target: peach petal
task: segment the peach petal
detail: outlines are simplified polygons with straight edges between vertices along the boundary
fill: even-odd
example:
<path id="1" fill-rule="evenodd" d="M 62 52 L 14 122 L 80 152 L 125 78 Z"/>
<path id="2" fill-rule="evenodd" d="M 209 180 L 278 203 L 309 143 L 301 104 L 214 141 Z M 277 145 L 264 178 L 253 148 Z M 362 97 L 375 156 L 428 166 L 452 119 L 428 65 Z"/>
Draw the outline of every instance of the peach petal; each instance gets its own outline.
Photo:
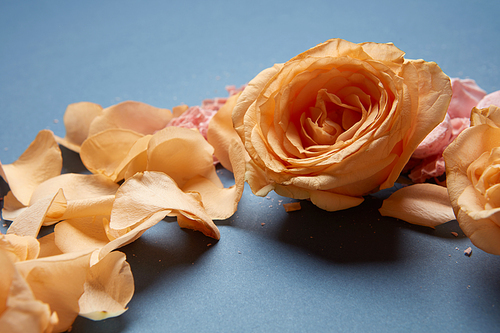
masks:
<path id="1" fill-rule="evenodd" d="M 327 191 L 310 191 L 310 198 L 313 203 L 320 208 L 327 211 L 334 211 L 346 209 L 360 205 L 364 200 L 362 197 L 357 197 L 344 195 L 336 193 L 332 193 Z"/>
<path id="2" fill-rule="evenodd" d="M 48 130 L 41 130 L 35 139 L 21 156 L 12 164 L 3 165 L 3 170 L 12 193 L 20 203 L 26 206 L 28 205 L 32 194 L 35 188 L 44 181 L 60 174 L 62 167 L 62 158 L 60 150 L 52 132 Z"/>
<path id="3" fill-rule="evenodd" d="M 37 237 L 41 227 L 52 205 L 60 207 L 66 205 L 66 199 L 61 188 L 55 195 L 49 196 L 39 200 L 25 210 L 18 216 L 13 221 L 7 231 L 8 234 L 15 234 L 19 236 L 26 236 Z"/>
<path id="4" fill-rule="evenodd" d="M 115 171 L 112 178 L 115 181 L 120 181 L 124 179 L 127 179 L 134 175 L 135 173 L 145 171 L 147 168 L 148 157 L 147 156 L 149 142 L 152 136 L 150 135 L 146 135 L 135 142 L 125 157 L 118 166 Z"/>
<path id="5" fill-rule="evenodd" d="M 174 179 L 178 186 L 182 188 L 186 182 L 195 177 L 201 176 L 211 180 L 218 186 L 222 186 L 213 164 L 213 148 L 203 137 L 198 131 L 184 128 L 172 127 L 168 127 L 153 135 L 149 143 L 148 152 L 148 162 L 147 171 L 159 171 L 165 173 Z"/>
<path id="6" fill-rule="evenodd" d="M 68 173 L 55 177 L 40 184 L 34 192 L 30 204 L 34 203 L 40 199 L 57 192 L 59 189 L 63 189 L 64 194 L 68 201 L 87 199 L 104 196 L 114 195 L 119 187 L 118 185 L 104 176 L 99 174 L 80 174 Z"/>
<path id="7" fill-rule="evenodd" d="M 120 170 L 117 170 L 122 162 L 128 155 L 130 150 L 134 145 L 143 135 L 137 132 L 128 129 L 112 128 L 100 132 L 91 136 L 82 144 L 80 154 L 83 164 L 93 173 L 100 173 L 105 175 L 115 181 Z"/>
<path id="8" fill-rule="evenodd" d="M 117 232 L 116 230 L 109 229 L 108 236 L 112 240 L 98 251 L 94 252 L 94 253 L 91 259 L 91 266 L 106 256 L 107 254 L 116 249 L 131 243 L 140 237 L 143 233 L 156 224 L 162 220 L 166 215 L 166 211 L 160 210 L 145 219 L 134 228 L 132 229 L 127 229 L 124 231 Z M 114 234 L 117 237 L 113 237 Z"/>
<path id="9" fill-rule="evenodd" d="M 97 104 L 89 102 L 81 102 L 77 103 L 71 104 L 67 107 L 64 117 L 64 123 L 66 131 L 66 136 L 62 138 L 55 136 L 57 142 L 69 149 L 79 153 L 81 145 L 88 136 L 90 125 L 93 120 L 102 113 L 103 108 Z"/>
<path id="10" fill-rule="evenodd" d="M 125 254 L 120 252 L 111 252 L 89 269 L 84 286 L 84 294 L 79 298 L 80 315 L 93 320 L 101 320 L 112 317 L 116 317 L 127 310 L 126 306 L 133 296 L 134 290 L 134 281 L 130 267 L 126 261 Z"/>
<path id="11" fill-rule="evenodd" d="M 68 219 L 57 224 L 54 229 L 54 242 L 58 249 L 65 253 L 96 250 L 104 247 L 110 240 L 107 236 L 102 216 L 86 216 L 88 217 L 83 217 Z"/>
<path id="12" fill-rule="evenodd" d="M 28 207 L 19 202 L 10 190 L 3 198 L 3 202 L 2 217 L 3 219 L 12 221 L 13 220 L 24 210 Z"/>
<path id="13" fill-rule="evenodd" d="M 388 199 L 384 200 L 382 207 L 379 210 L 382 216 L 388 216 L 400 219 L 410 223 L 434 228 L 436 226 L 455 219 L 455 216 L 450 201 L 446 187 L 426 183 L 421 184 L 417 184 L 405 187 L 396 191 Z"/>
<path id="14" fill-rule="evenodd" d="M 56 246 L 55 241 L 55 235 L 53 231 L 52 233 L 51 233 L 39 238 L 38 239 L 40 246 L 40 252 L 38 256 L 38 258 L 42 258 L 47 257 L 63 254 L 63 252 Z"/>
<path id="15" fill-rule="evenodd" d="M 228 98 L 227 102 L 222 106 L 212 118 L 209 124 L 207 135 L 207 140 L 214 148 L 214 155 L 225 168 L 230 171 L 233 172 L 229 154 L 229 147 L 234 139 L 235 140 L 241 141 L 233 127 L 233 123 L 231 117 L 232 111 L 241 93 L 239 93 Z M 248 159 L 246 152 L 244 158 Z"/>
<path id="16" fill-rule="evenodd" d="M 143 223 L 154 214 L 159 213 L 163 213 L 163 217 L 172 212 L 176 214 L 182 214 L 191 219 L 195 218 L 200 228 L 195 230 L 203 230 L 207 236 L 219 239 L 220 235 L 217 228 L 203 207 L 202 203 L 195 197 L 180 190 L 174 180 L 166 174 L 159 172 L 146 172 L 143 174 L 139 173 L 124 182 L 117 192 L 111 215 L 110 227 L 113 237 L 121 236 L 121 232 L 132 229 Z"/>
<path id="17" fill-rule="evenodd" d="M 489 105 L 491 106 L 482 109 L 476 108 L 473 109 L 471 115 L 471 125 L 474 126 L 485 124 L 495 128 L 500 128 L 500 107 L 493 105 Z"/>
<path id="18" fill-rule="evenodd" d="M 10 257 L 12 262 L 15 262 L 33 259 L 37 258 L 39 254 L 40 250 L 40 245 L 36 238 L 31 236 L 21 236 L 13 234 L 8 234 L 6 235 L 0 234 L 0 246 Z"/>
<path id="19" fill-rule="evenodd" d="M 221 188 L 206 178 L 200 176 L 192 179 L 186 183 L 182 189 L 184 192 L 193 191 L 200 193 L 203 206 L 212 219 L 227 219 L 235 213 L 239 202 L 243 193 L 244 186 L 245 164 L 245 153 L 244 148 L 240 140 L 235 139 L 231 143 L 228 149 L 231 167 L 234 173 L 235 181 L 235 185 L 228 188 Z"/>
<path id="20" fill-rule="evenodd" d="M 173 117 L 171 110 L 158 108 L 144 103 L 133 101 L 126 101 L 115 105 L 111 106 L 103 110 L 101 115 L 95 118 L 90 125 L 89 133 L 89 137 L 100 132 L 110 129 L 128 129 L 140 133 L 144 135 L 148 134 L 152 134 L 159 130 L 163 129 Z"/>
<path id="21" fill-rule="evenodd" d="M 91 253 L 73 253 L 21 262 L 16 263 L 16 267 L 29 285 L 36 299 L 48 304 L 51 310 L 57 313 L 60 322 L 54 327 L 54 331 L 63 331 L 68 330 L 79 312 L 79 308 L 78 301 L 84 290 L 84 285 L 86 276 L 89 266 Z"/>
<path id="22" fill-rule="evenodd" d="M 15 333 L 36 332 L 52 332 L 54 325 L 57 325 L 58 319 L 57 315 L 52 313 L 49 305 L 35 298 L 31 289 L 3 249 L 0 248 L 0 267 L 2 267 L 0 274 L 0 330 L 3 332 Z"/>

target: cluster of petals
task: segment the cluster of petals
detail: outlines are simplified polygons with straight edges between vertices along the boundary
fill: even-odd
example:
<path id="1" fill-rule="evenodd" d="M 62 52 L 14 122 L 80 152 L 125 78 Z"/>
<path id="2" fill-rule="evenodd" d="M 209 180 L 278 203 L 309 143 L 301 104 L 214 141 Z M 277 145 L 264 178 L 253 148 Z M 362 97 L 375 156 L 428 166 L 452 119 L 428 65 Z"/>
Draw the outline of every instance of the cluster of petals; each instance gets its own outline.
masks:
<path id="1" fill-rule="evenodd" d="M 172 126 L 171 122 L 183 115 L 189 108 L 185 106 L 174 107 L 172 111 L 133 101 L 127 101 L 104 109 L 95 103 L 83 102 L 69 105 L 64 116 L 66 134 L 64 138 L 58 137 L 48 130 L 42 130 L 22 155 L 12 164 L 0 165 L 0 175 L 11 189 L 4 198 L 2 218 L 12 221 L 5 235 L 0 235 L 0 257 L 3 267 L 10 267 L 2 272 L 2 299 L 0 310 L 0 327 L 21 322 L 34 327 L 20 326 L 14 332 L 60 332 L 68 329 L 77 315 L 99 320 L 123 313 L 133 294 L 134 288 L 133 278 L 124 254 L 115 250 L 137 239 L 146 231 L 167 216 L 176 217 L 180 227 L 197 230 L 212 238 L 219 239 L 221 234 L 213 221 L 228 218 L 234 213 L 243 192 L 245 153 L 241 141 L 212 134 L 216 141 L 213 147 L 201 133 L 207 133 L 209 121 L 213 119 L 214 127 L 223 129 L 226 125 L 213 116 L 194 127 Z M 77 153 L 91 174 L 61 173 L 63 161 L 59 144 Z M 217 174 L 214 164 L 214 150 L 222 151 L 220 159 L 234 173 L 235 185 L 225 188 Z M 198 109 L 224 112 L 224 104 L 231 105 L 238 96 L 237 94 L 226 99 L 206 101 L 205 108 Z M 52 225 L 55 231 L 36 240 L 42 227 Z"/>
<path id="2" fill-rule="evenodd" d="M 420 183 L 429 179 L 433 179 L 437 180 L 445 174 L 445 164 L 443 156 L 443 152 L 450 143 L 453 142 L 462 131 L 470 126 L 470 118 L 471 110 L 475 107 L 480 109 L 493 105 L 500 106 L 500 91 L 494 92 L 487 95 L 485 91 L 477 85 L 475 81 L 471 79 L 465 79 L 451 78 L 453 93 L 452 99 L 448 108 L 446 117 L 422 142 L 417 148 L 405 169 L 407 170 L 409 178 L 415 183 Z"/>
<path id="3" fill-rule="evenodd" d="M 488 107 L 480 108 L 473 107 L 470 117 L 471 126 L 462 131 L 454 141 L 450 143 L 443 153 L 443 157 L 446 165 L 446 187 L 434 184 L 424 183 L 407 186 L 397 191 L 385 200 L 379 211 L 382 215 L 395 217 L 411 223 L 432 227 L 456 219 L 461 229 L 474 245 L 486 252 L 500 255 L 500 123 L 500 107 L 489 103 L 497 103 L 499 94 L 494 93 L 489 95 L 488 100 L 478 105 L 483 106 L 488 103 Z"/>

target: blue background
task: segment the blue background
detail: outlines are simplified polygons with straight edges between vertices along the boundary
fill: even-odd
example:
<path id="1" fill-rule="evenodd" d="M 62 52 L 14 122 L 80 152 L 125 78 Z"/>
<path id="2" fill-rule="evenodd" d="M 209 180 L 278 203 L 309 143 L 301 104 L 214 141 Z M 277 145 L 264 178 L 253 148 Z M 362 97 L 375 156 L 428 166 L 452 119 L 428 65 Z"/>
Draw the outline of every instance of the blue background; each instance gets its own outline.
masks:
<path id="1" fill-rule="evenodd" d="M 392 42 L 406 53 L 407 58 L 434 61 L 451 77 L 472 78 L 489 93 L 500 89 L 500 22 L 498 18 L 500 3 L 495 1 L 259 1 L 18 1 L 0 0 L 0 160 L 5 164 L 15 161 L 40 131 L 47 128 L 64 137 L 63 114 L 68 104 L 89 100 L 106 107 L 125 100 L 138 100 L 158 107 L 171 108 L 179 104 L 200 105 L 203 99 L 226 95 L 225 85 L 243 85 L 261 71 L 277 62 L 283 62 L 325 40 L 338 37 L 354 42 Z M 126 314 L 99 323 L 78 317 L 71 332 L 215 332 L 343 332 L 422 332 L 485 332 L 500 331 L 500 258 L 485 253 L 474 247 L 470 258 L 463 255 L 463 250 L 472 244 L 463 236 L 455 220 L 434 230 L 383 217 L 377 211 L 387 193 L 367 197 L 360 207 L 333 213 L 324 212 L 304 201 L 301 212 L 286 213 L 281 205 L 292 200 L 271 193 L 267 198 L 255 197 L 247 187 L 237 213 L 229 220 L 217 222 L 222 238 L 218 243 L 198 233 L 180 229 L 173 220 L 166 220 L 146 232 L 138 241 L 121 249 L 126 253 L 136 281 L 136 291 Z M 65 151 L 67 171 L 82 171 L 77 156 Z M 231 175 L 224 170 L 218 170 L 227 185 L 231 183 Z"/>

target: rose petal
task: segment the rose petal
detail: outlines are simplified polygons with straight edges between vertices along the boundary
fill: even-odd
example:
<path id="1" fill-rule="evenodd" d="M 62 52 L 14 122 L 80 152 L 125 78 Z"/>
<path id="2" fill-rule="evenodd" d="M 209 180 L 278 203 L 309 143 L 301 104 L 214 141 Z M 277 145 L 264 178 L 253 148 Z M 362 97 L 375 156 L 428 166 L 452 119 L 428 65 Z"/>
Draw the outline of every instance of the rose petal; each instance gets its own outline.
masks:
<path id="1" fill-rule="evenodd" d="M 392 187 L 397 178 L 414 151 L 431 130 L 436 126 L 444 119 L 447 113 L 441 112 L 447 110 L 452 92 L 449 78 L 441 70 L 436 63 L 419 60 L 407 60 L 402 74 L 406 82 L 411 83 L 425 81 L 426 85 L 412 87 L 411 89 L 417 89 L 418 103 L 414 104 L 419 108 L 413 113 L 412 126 L 416 130 L 412 134 L 411 141 L 407 142 L 397 164 L 395 165 L 391 174 L 386 181 L 379 187 L 382 189 Z"/>
<path id="2" fill-rule="evenodd" d="M 84 217 L 68 219 L 57 224 L 54 229 L 54 242 L 58 249 L 65 253 L 85 251 L 90 251 L 104 247 L 110 240 L 107 236 L 102 216 L 87 216 L 89 217 Z"/>
<path id="3" fill-rule="evenodd" d="M 343 195 L 326 191 L 310 191 L 310 198 L 313 203 L 320 208 L 329 211 L 334 211 L 346 209 L 360 205 L 364 200 L 363 198 Z"/>
<path id="4" fill-rule="evenodd" d="M 33 259 L 37 258 L 40 252 L 40 245 L 35 237 L 27 236 L 21 236 L 13 234 L 8 234 L 6 235 L 0 234 L 0 247 L 9 255 L 12 262 L 15 262 Z"/>
<path id="5" fill-rule="evenodd" d="M 38 256 L 38 258 L 48 257 L 63 254 L 63 252 L 56 246 L 55 241 L 55 235 L 52 231 L 52 233 L 50 233 L 45 236 L 38 238 L 38 240 L 40 244 L 40 252 Z"/>
<path id="6" fill-rule="evenodd" d="M 79 153 L 81 145 L 88 136 L 90 125 L 93 120 L 102 113 L 102 107 L 98 104 L 87 102 L 82 102 L 78 103 L 75 103 L 68 106 L 64 115 L 64 123 L 66 131 L 66 136 L 62 138 L 55 136 L 57 142 L 69 149 Z"/>
<path id="7" fill-rule="evenodd" d="M 95 118 L 90 125 L 89 133 L 89 137 L 100 132 L 110 129 L 126 129 L 134 131 L 144 135 L 153 133 L 164 128 L 172 118 L 173 114 L 170 110 L 158 108 L 144 103 L 132 101 L 126 101 L 107 108 L 103 110 L 101 115 Z"/>
<path id="8" fill-rule="evenodd" d="M 121 170 L 117 170 L 122 162 L 128 155 L 130 150 L 134 145 L 143 135 L 134 131 L 126 129 L 112 128 L 100 132 L 89 137 L 82 145 L 80 155 L 83 163 L 87 169 L 94 173 L 100 173 L 105 175 L 114 181 L 118 181 L 117 177 Z"/>
<path id="9" fill-rule="evenodd" d="M 62 158 L 60 150 L 52 132 L 48 130 L 41 130 L 35 139 L 21 156 L 12 164 L 3 165 L 3 170 L 12 193 L 21 204 L 28 206 L 33 190 L 44 181 L 60 174 L 62 167 Z"/>
<path id="10" fill-rule="evenodd" d="M 499 107 L 493 105 L 488 107 L 480 109 L 478 108 L 473 108 L 471 115 L 471 126 L 475 126 L 483 124 L 486 124 L 492 127 L 498 128 L 500 124 L 500 114 Z"/>
<path id="11" fill-rule="evenodd" d="M 388 199 L 384 200 L 382 207 L 379 210 L 382 216 L 388 216 L 400 219 L 410 223 L 434 228 L 436 226 L 455 219 L 455 216 L 450 201 L 446 187 L 426 183 L 421 184 L 417 184 L 401 188 L 391 195 Z"/>
<path id="12" fill-rule="evenodd" d="M 67 330 L 71 325 L 79 312 L 78 301 L 84 290 L 84 284 L 90 261 L 90 253 L 72 253 L 62 255 L 21 262 L 16 263 L 16 267 L 29 285 L 36 299 L 48 304 L 51 310 L 57 313 L 60 322 L 53 329 L 60 332 Z"/>
<path id="13" fill-rule="evenodd" d="M 200 227 L 195 230 L 201 230 L 206 235 L 213 238 L 219 239 L 220 235 L 218 229 L 212 221 L 210 217 L 205 211 L 200 201 L 193 196 L 185 193 L 181 191 L 173 179 L 164 173 L 158 172 L 146 172 L 143 174 L 137 174 L 123 183 L 117 192 L 115 201 L 111 215 L 110 228 L 110 233 L 115 237 L 121 236 L 123 232 L 134 228 L 148 220 L 148 218 L 156 214 L 163 214 L 163 217 L 170 213 L 181 214 L 192 219 L 196 219 L 197 223 Z"/>
<path id="14" fill-rule="evenodd" d="M 210 121 L 207 134 L 207 140 L 214 148 L 214 155 L 225 168 L 230 171 L 233 172 L 229 154 L 229 147 L 234 139 L 235 140 L 241 141 L 233 126 L 232 119 L 232 111 L 241 93 L 239 93 L 228 98 L 227 102 L 220 108 Z M 246 152 L 244 158 L 248 159 Z"/>
<path id="15" fill-rule="evenodd" d="M 209 179 L 218 186 L 222 186 L 213 164 L 213 148 L 203 137 L 198 131 L 184 128 L 172 127 L 168 127 L 153 135 L 149 143 L 148 152 L 148 160 L 147 171 L 159 171 L 165 173 L 175 180 L 178 186 L 182 188 L 186 182 L 195 177 L 200 176 Z"/>
<path id="16" fill-rule="evenodd" d="M 57 324 L 58 320 L 57 315 L 51 313 L 49 305 L 35 298 L 29 286 L 5 253 L 0 247 L 0 267 L 2 267 L 0 274 L 0 327 L 3 332 L 17 333 L 34 332 L 52 332 L 53 327 Z"/>
<path id="17" fill-rule="evenodd" d="M 127 310 L 126 306 L 133 296 L 134 290 L 134 281 L 129 264 L 125 260 L 125 254 L 120 252 L 110 253 L 89 269 L 84 286 L 84 294 L 79 298 L 80 315 L 93 320 L 101 320 L 112 317 L 118 316 Z"/>
<path id="18" fill-rule="evenodd" d="M 485 96 L 480 100 L 476 106 L 479 109 L 487 108 L 492 105 L 499 107 L 500 107 L 500 90 L 489 94 Z"/>
<path id="19" fill-rule="evenodd" d="M 236 211 L 244 189 L 245 161 L 245 153 L 244 148 L 240 140 L 235 139 L 231 143 L 228 150 L 231 166 L 235 179 L 235 185 L 228 188 L 223 188 L 218 186 L 208 179 L 200 176 L 194 178 L 188 181 L 182 188 L 183 192 L 194 191 L 200 194 L 203 206 L 212 219 L 226 219 L 233 215 Z"/>
<path id="20" fill-rule="evenodd" d="M 147 135 L 138 139 L 130 149 L 125 157 L 117 167 L 115 173 L 117 175 L 112 178 L 116 181 L 120 181 L 123 179 L 127 179 L 134 175 L 135 173 L 145 171 L 147 168 L 148 157 L 147 156 L 149 142 L 152 136 L 151 135 Z"/>
<path id="21" fill-rule="evenodd" d="M 18 216 L 13 221 L 7 231 L 8 234 L 15 234 L 19 236 L 26 236 L 37 237 L 41 227 L 52 205 L 59 207 L 65 207 L 67 201 L 61 188 L 55 195 L 49 196 L 39 200 L 25 210 Z M 56 210 L 60 212 L 61 208 Z M 64 208 L 62 208 L 63 212 Z"/>
<path id="22" fill-rule="evenodd" d="M 474 80 L 470 79 L 464 79 L 452 78 L 451 80 L 453 95 L 448 108 L 448 113 L 452 119 L 457 118 L 469 118 L 472 108 L 476 106 L 481 99 L 486 96 L 486 92 L 478 86 Z"/>

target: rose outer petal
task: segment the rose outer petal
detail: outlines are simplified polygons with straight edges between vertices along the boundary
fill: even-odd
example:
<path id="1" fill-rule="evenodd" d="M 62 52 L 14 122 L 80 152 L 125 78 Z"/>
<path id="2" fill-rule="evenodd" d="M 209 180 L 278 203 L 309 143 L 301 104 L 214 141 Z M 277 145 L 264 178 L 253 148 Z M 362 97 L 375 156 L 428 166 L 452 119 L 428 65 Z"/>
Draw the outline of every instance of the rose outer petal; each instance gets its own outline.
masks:
<path id="1" fill-rule="evenodd" d="M 228 98 L 227 102 L 220 108 L 210 121 L 207 133 L 207 140 L 214 148 L 214 155 L 225 168 L 233 173 L 232 165 L 230 161 L 229 148 L 233 140 L 241 141 L 233 126 L 232 117 L 232 111 L 241 93 L 239 93 Z M 247 159 L 246 152 L 244 158 Z"/>
<path id="2" fill-rule="evenodd" d="M 446 187 L 433 184 L 424 183 L 422 184 L 417 184 L 405 187 L 396 191 L 388 199 L 384 200 L 382 207 L 379 210 L 382 216 L 388 216 L 400 219 L 410 223 L 434 228 L 436 226 L 455 219 L 455 216 L 450 201 Z"/>

